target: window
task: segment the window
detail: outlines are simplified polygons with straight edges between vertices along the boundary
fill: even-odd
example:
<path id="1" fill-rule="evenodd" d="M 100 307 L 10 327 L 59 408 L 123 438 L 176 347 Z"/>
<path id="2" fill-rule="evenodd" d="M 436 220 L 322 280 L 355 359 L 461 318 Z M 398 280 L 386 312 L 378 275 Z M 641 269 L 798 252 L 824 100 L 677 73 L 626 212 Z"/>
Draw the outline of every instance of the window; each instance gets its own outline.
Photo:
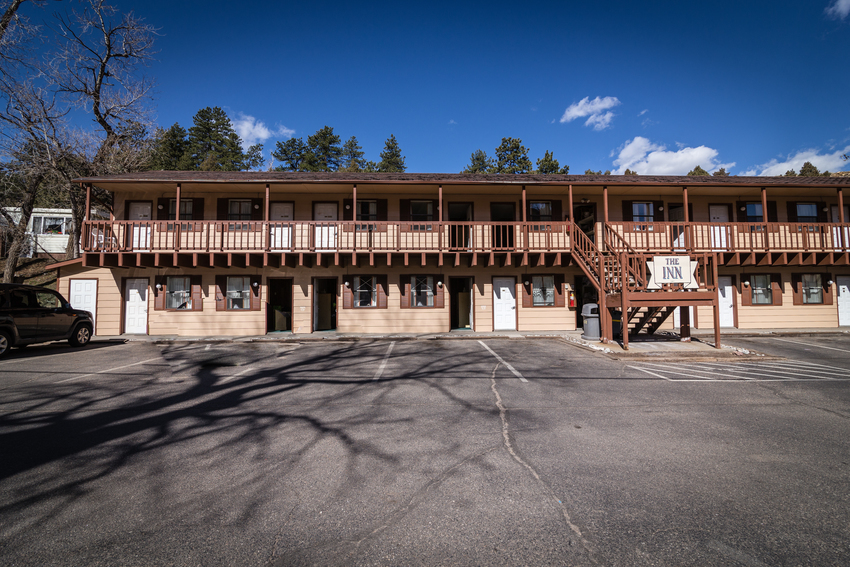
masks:
<path id="1" fill-rule="evenodd" d="M 552 201 L 531 201 L 529 204 L 529 211 L 528 220 L 531 222 L 551 222 L 553 215 Z M 546 230 L 550 228 L 545 225 L 532 225 L 530 230 L 539 231 Z"/>
<path id="2" fill-rule="evenodd" d="M 193 216 L 193 199 L 181 199 L 180 204 L 180 220 L 192 220 Z M 176 199 L 170 199 L 169 206 L 168 220 L 176 220 Z M 249 209 L 249 215 L 250 213 L 250 207 Z"/>
<path id="3" fill-rule="evenodd" d="M 429 200 L 410 200 L 410 221 L 431 222 L 434 218 L 433 201 Z M 411 230 L 427 231 L 434 230 L 431 224 L 423 224 L 421 225 L 413 225 Z"/>
<path id="4" fill-rule="evenodd" d="M 750 279 L 750 284 L 752 291 L 752 305 L 772 305 L 773 301 L 771 279 L 769 275 L 753 275 Z"/>
<path id="5" fill-rule="evenodd" d="M 532 279 L 532 301 L 533 306 L 555 306 L 555 280 L 554 276 L 534 276 Z"/>
<path id="6" fill-rule="evenodd" d="M 228 203 L 228 220 L 251 220 L 252 216 L 252 203 L 250 199 L 231 199 Z M 181 212 L 182 210 L 182 202 L 181 204 Z"/>
<path id="7" fill-rule="evenodd" d="M 435 289 L 433 276 L 411 276 L 411 307 L 434 307 Z"/>
<path id="8" fill-rule="evenodd" d="M 55 309 L 61 307 L 63 302 L 56 293 L 48 291 L 40 291 L 36 292 L 37 307 L 48 309 Z"/>
<path id="9" fill-rule="evenodd" d="M 373 200 L 358 200 L 357 202 L 356 221 L 377 221 L 377 201 Z M 356 229 L 360 231 L 375 230 L 375 225 L 366 224 L 362 225 L 358 224 Z"/>
<path id="10" fill-rule="evenodd" d="M 166 309 L 180 310 L 192 310 L 191 278 L 187 277 L 168 277 L 166 281 L 165 306 Z"/>
<path id="11" fill-rule="evenodd" d="M 227 310 L 246 310 L 251 308 L 251 278 L 247 276 L 228 276 L 226 283 L 226 293 L 225 298 Z"/>
<path id="12" fill-rule="evenodd" d="M 746 203 L 745 208 L 746 206 L 745 214 L 746 218 L 746 222 L 753 223 L 764 222 L 763 207 L 761 203 Z"/>
<path id="13" fill-rule="evenodd" d="M 802 300 L 803 304 L 823 304 L 823 293 L 822 278 L 820 274 L 802 274 L 801 281 Z"/>
<path id="14" fill-rule="evenodd" d="M 633 229 L 640 230 L 651 231 L 653 230 L 652 223 L 654 219 L 654 202 L 632 202 L 632 220 L 635 224 Z"/>
<path id="15" fill-rule="evenodd" d="M 354 307 L 375 307 L 377 304 L 377 291 L 376 280 L 374 276 L 355 276 L 352 285 L 354 297 Z"/>
<path id="16" fill-rule="evenodd" d="M 818 206 L 814 203 L 796 203 L 797 218 L 797 222 L 802 223 L 818 223 Z"/>
<path id="17" fill-rule="evenodd" d="M 66 234 L 70 231 L 72 224 L 72 219 L 65 217 L 33 217 L 33 228 L 32 232 L 35 234 L 55 234 L 59 235 Z"/>

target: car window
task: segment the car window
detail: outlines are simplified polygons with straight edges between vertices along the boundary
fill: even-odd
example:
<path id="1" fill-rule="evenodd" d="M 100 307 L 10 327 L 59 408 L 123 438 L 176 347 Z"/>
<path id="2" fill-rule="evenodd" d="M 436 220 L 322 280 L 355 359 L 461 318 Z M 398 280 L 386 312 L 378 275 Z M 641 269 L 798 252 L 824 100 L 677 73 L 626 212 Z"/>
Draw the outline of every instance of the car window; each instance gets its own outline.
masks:
<path id="1" fill-rule="evenodd" d="M 33 307 L 37 305 L 35 297 L 33 293 L 27 290 L 12 290 L 10 293 L 10 303 L 9 307 L 12 309 L 24 309 Z"/>
<path id="2" fill-rule="evenodd" d="M 6 309 L 9 308 L 8 301 L 8 293 L 4 290 L 5 291 L 0 291 L 0 308 Z"/>
<path id="3" fill-rule="evenodd" d="M 40 291 L 36 292 L 37 302 L 38 306 L 42 308 L 57 308 L 61 307 L 62 303 L 58 295 L 54 293 L 47 291 Z"/>

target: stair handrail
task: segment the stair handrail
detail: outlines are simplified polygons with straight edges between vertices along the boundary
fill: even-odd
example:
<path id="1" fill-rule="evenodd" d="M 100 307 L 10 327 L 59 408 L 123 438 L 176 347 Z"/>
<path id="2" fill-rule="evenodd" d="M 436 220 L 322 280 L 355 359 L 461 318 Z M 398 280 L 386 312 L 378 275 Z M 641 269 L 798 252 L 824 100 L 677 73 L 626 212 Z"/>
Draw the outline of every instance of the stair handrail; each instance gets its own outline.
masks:
<path id="1" fill-rule="evenodd" d="M 632 287 L 641 289 L 645 287 L 646 283 L 645 265 L 643 259 L 643 254 L 638 252 L 608 223 L 604 223 L 604 233 L 606 249 L 618 252 L 625 252 L 626 256 L 626 265 L 627 275 L 633 277 L 636 285 Z M 623 282 L 624 286 L 628 282 Z"/>
<path id="2" fill-rule="evenodd" d="M 575 223 L 570 223 L 570 237 L 572 245 L 572 249 L 575 253 L 574 256 L 578 261 L 578 265 L 593 282 L 596 288 L 602 290 L 603 282 L 602 274 L 599 273 L 599 264 L 598 260 L 602 255 L 598 248 L 582 230 L 578 229 Z"/>

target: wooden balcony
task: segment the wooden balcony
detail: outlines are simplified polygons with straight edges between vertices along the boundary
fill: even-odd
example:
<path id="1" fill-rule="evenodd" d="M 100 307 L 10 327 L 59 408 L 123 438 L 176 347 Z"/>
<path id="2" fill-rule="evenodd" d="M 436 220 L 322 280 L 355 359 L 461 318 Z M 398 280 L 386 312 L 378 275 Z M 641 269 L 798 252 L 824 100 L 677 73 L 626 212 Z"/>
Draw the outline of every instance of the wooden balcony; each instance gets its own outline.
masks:
<path id="1" fill-rule="evenodd" d="M 571 223 L 473 222 L 387 222 L 247 221 L 86 221 L 83 228 L 82 248 L 85 255 L 118 256 L 118 263 L 99 261 L 86 265 L 151 265 L 142 261 L 142 256 L 176 255 L 171 265 L 178 265 L 177 255 L 246 255 L 248 264 L 254 261 L 250 256 L 279 253 L 284 256 L 359 254 L 423 254 L 440 253 L 537 253 L 541 254 L 569 252 Z M 138 260 L 125 264 L 122 259 L 130 255 L 139 256 Z M 154 265 L 164 265 L 157 260 Z"/>
<path id="2" fill-rule="evenodd" d="M 850 251 L 850 224 L 824 223 L 750 223 L 658 222 L 645 223 L 635 222 L 610 222 L 605 225 L 606 242 L 613 252 L 629 251 L 628 247 L 637 252 L 662 253 L 783 253 L 845 253 Z M 608 238 L 611 233 L 617 234 L 620 238 Z"/>

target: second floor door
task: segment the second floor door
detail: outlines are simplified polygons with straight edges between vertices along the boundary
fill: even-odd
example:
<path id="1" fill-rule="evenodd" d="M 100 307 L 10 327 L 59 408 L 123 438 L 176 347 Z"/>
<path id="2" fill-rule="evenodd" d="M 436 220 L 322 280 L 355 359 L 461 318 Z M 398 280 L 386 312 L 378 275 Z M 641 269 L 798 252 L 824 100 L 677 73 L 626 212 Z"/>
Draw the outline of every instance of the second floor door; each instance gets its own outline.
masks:
<path id="1" fill-rule="evenodd" d="M 318 202 L 314 204 L 313 218 L 316 222 L 314 240 L 316 250 L 324 250 L 328 251 L 337 249 L 337 228 L 336 223 L 338 219 L 338 203 L 320 203 Z"/>

